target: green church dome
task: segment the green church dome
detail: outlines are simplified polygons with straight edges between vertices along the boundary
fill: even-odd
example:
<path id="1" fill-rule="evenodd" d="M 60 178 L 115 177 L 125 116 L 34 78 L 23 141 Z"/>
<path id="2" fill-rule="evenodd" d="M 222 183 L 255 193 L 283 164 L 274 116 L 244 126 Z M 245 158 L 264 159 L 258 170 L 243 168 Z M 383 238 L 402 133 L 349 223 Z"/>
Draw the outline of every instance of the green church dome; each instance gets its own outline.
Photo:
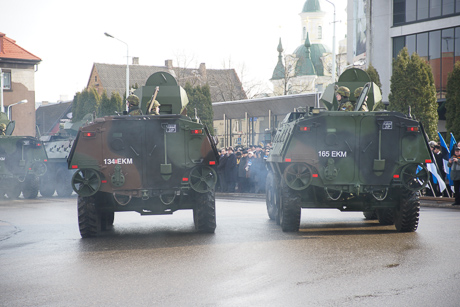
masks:
<path id="1" fill-rule="evenodd" d="M 302 13 L 315 12 L 320 12 L 321 10 L 319 2 L 319 0 L 307 0 L 304 5 L 302 12 Z"/>
<path id="2" fill-rule="evenodd" d="M 324 69 L 322 60 L 323 54 L 329 52 L 328 48 L 322 44 L 311 44 L 307 49 L 307 44 L 303 44 L 297 48 L 294 52 L 298 59 L 297 66 L 303 65 L 309 61 L 312 62 L 317 76 L 324 76 Z M 312 74 L 311 71 L 306 70 L 306 66 L 302 67 L 296 67 L 296 75 L 308 75 Z M 308 51 L 310 54 L 310 59 L 307 59 Z"/>

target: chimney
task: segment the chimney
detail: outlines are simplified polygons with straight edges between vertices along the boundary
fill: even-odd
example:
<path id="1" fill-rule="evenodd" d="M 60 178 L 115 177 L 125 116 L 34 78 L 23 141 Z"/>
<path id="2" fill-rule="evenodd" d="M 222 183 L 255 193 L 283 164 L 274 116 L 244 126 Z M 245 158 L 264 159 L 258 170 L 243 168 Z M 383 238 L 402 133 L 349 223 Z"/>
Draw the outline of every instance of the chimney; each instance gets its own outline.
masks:
<path id="1" fill-rule="evenodd" d="M 173 67 L 172 60 L 165 60 L 165 66 L 169 69 L 173 69 Z"/>
<path id="2" fill-rule="evenodd" d="M 201 63 L 199 67 L 199 72 L 202 77 L 202 80 L 207 80 L 207 72 L 205 63 Z"/>
<path id="3" fill-rule="evenodd" d="M 3 53 L 4 52 L 3 48 L 4 50 L 4 38 L 5 34 L 0 32 L 0 53 Z"/>
<path id="4" fill-rule="evenodd" d="M 133 57 L 132 60 L 132 64 L 135 65 L 139 65 L 139 57 Z"/>

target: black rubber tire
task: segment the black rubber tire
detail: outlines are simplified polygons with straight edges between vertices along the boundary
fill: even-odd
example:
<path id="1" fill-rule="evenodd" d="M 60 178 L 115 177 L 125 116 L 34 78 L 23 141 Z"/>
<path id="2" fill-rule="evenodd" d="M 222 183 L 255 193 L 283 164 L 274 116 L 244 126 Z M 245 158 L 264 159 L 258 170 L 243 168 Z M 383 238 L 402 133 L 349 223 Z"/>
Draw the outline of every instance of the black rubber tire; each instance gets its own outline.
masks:
<path id="1" fill-rule="evenodd" d="M 80 233 L 82 238 L 86 238 L 93 237 L 97 236 L 101 229 L 101 215 L 98 211 L 96 207 L 96 198 L 93 194 L 93 196 L 85 197 L 78 196 L 77 205 L 78 203 L 78 220 Z"/>
<path id="2" fill-rule="evenodd" d="M 269 172 L 266 181 L 266 203 L 267 211 L 268 215 L 271 220 L 278 220 L 279 222 L 279 192 L 277 189 L 277 185 L 275 181 L 275 177 L 272 172 Z"/>
<path id="3" fill-rule="evenodd" d="M 7 189 L 6 190 L 6 194 L 9 199 L 18 199 L 21 194 L 22 187 L 22 183 L 18 181 L 14 183 L 15 184 Z"/>
<path id="4" fill-rule="evenodd" d="M 72 195 L 73 190 L 71 182 L 72 174 L 73 173 L 69 170 L 65 169 L 59 169 L 56 174 L 56 190 L 57 194 L 61 197 L 68 197 Z"/>
<path id="5" fill-rule="evenodd" d="M 22 194 L 23 192 L 23 197 L 26 199 L 35 199 L 38 195 L 39 187 L 40 183 L 39 181 L 39 177 L 38 177 L 34 175 L 28 175 L 23 183 Z"/>
<path id="6" fill-rule="evenodd" d="M 420 205 L 419 192 L 415 192 L 407 190 L 402 192 L 399 208 L 396 209 L 395 214 L 395 226 L 398 232 L 413 232 L 417 230 L 419 221 Z"/>
<path id="7" fill-rule="evenodd" d="M 366 220 L 376 220 L 378 219 L 377 214 L 375 210 L 371 211 L 364 211 L 363 214 Z"/>
<path id="8" fill-rule="evenodd" d="M 301 217 L 301 200 L 300 196 L 298 192 L 291 189 L 285 185 L 282 189 L 281 202 L 281 206 L 279 215 L 280 217 L 280 224 L 283 232 L 297 232 L 299 229 Z"/>
<path id="9" fill-rule="evenodd" d="M 385 208 L 383 209 L 377 209 L 376 212 L 378 220 L 381 225 L 393 225 L 394 223 L 394 209 L 390 208 Z"/>
<path id="10" fill-rule="evenodd" d="M 215 198 L 214 190 L 206 193 L 200 194 L 196 194 L 196 203 L 193 209 L 193 214 L 195 229 L 200 232 L 207 233 L 215 233 L 216 223 Z"/>
<path id="11" fill-rule="evenodd" d="M 47 172 L 45 175 L 40 177 L 40 194 L 44 197 L 51 197 L 54 195 L 55 191 L 55 178 Z"/>

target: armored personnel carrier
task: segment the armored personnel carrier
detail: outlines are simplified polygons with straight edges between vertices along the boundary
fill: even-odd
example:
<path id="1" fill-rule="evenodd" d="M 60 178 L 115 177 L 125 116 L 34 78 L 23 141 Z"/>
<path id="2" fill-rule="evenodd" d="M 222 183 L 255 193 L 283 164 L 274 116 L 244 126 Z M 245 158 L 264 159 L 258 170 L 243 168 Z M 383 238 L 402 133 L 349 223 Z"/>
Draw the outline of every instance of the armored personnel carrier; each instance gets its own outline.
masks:
<path id="1" fill-rule="evenodd" d="M 45 135 L 40 137 L 48 157 L 47 164 L 47 171 L 45 175 L 40 178 L 40 194 L 43 196 L 48 197 L 52 196 L 56 192 L 59 197 L 67 197 L 71 195 L 73 191 L 71 183 L 72 176 L 75 170 L 69 170 L 68 167 L 67 160 L 75 138 L 80 127 L 90 122 L 93 122 L 93 114 L 87 114 L 82 120 L 74 123 L 70 122 L 70 121 L 62 123 L 62 128 L 58 133 L 51 135 Z"/>
<path id="2" fill-rule="evenodd" d="M 44 175 L 47 169 L 45 164 L 47 157 L 45 150 L 40 140 L 31 136 L 12 136 L 16 122 L 9 120 L 7 114 L 0 112 L 0 124 L 6 128 L 4 132 L 0 135 L 0 198 L 6 194 L 9 199 L 18 199 L 22 191 L 24 198 L 32 199 L 37 197 L 39 189 L 39 177 Z"/>
<path id="3" fill-rule="evenodd" d="M 325 107 L 317 107 L 288 114 L 277 130 L 273 140 L 273 147 L 267 160 L 269 172 L 266 189 L 266 199 L 268 215 L 279 223 L 284 232 L 299 231 L 302 208 L 333 208 L 343 211 L 360 211 L 369 216 L 375 213 L 381 225 L 395 224 L 397 230 L 401 232 L 411 232 L 417 229 L 420 209 L 419 192 L 427 184 L 429 176 L 425 163 L 431 162 L 427 140 L 422 125 L 408 114 L 375 109 L 381 98 L 380 91 L 363 70 L 351 69 L 343 73 L 336 84 L 331 84 L 325 91 L 321 99 Z M 354 111 L 337 111 L 338 104 L 334 96 L 335 86 L 347 86 L 352 94 L 359 87 L 363 87 L 361 95 L 354 103 Z M 358 111 L 366 101 L 370 112 Z"/>
<path id="4" fill-rule="evenodd" d="M 150 76 L 145 85 L 134 92 L 140 101 L 141 115 L 126 115 L 97 118 L 93 123 L 80 128 L 68 158 L 68 168 L 76 170 L 71 182 L 73 189 L 78 195 L 78 217 L 80 233 L 83 238 L 97 235 L 99 231 L 111 226 L 114 220 L 114 212 L 125 211 L 135 211 L 143 215 L 171 214 L 179 209 L 192 209 L 195 228 L 199 231 L 213 233 L 216 226 L 214 189 L 217 179 L 216 173 L 214 169 L 218 162 L 218 154 L 214 143 L 206 127 L 197 119 L 193 119 L 185 115 L 188 99 L 184 89 L 178 85 L 173 76 L 165 72 L 159 72 Z M 161 106 L 160 115 L 147 115 L 147 104 L 155 95 Z"/>

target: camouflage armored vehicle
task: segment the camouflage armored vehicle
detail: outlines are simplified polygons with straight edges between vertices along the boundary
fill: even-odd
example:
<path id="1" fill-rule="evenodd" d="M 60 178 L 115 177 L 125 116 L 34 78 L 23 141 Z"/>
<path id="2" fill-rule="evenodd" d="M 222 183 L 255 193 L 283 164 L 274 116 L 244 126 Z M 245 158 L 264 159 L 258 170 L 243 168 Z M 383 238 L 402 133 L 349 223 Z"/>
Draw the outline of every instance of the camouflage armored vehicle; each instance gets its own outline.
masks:
<path id="1" fill-rule="evenodd" d="M 44 148 L 40 140 L 31 136 L 12 136 L 15 124 L 14 121 L 9 121 L 8 116 L 2 112 L 0 114 L 0 122 L 2 133 L 0 136 L 0 198 L 6 194 L 9 199 L 17 199 L 22 192 L 24 198 L 32 199 L 37 197 L 39 189 L 39 177 L 46 173 L 46 166 L 47 156 Z"/>
<path id="2" fill-rule="evenodd" d="M 68 159 L 68 168 L 76 170 L 72 180 L 72 187 L 78 195 L 78 217 L 81 236 L 85 238 L 97 235 L 100 229 L 105 229 L 113 224 L 114 212 L 123 211 L 135 211 L 143 215 L 171 214 L 179 209 L 192 209 L 195 227 L 198 231 L 213 233 L 216 226 L 214 189 L 217 178 L 214 168 L 218 162 L 218 154 L 214 143 L 206 127 L 197 119 L 192 119 L 185 115 L 188 99 L 184 89 L 179 86 L 173 76 L 165 72 L 159 72 L 150 76 L 145 85 L 133 93 L 139 98 L 141 113 L 147 114 L 147 106 L 154 94 L 161 105 L 160 115 L 126 115 L 98 118 L 91 124 L 80 128 Z"/>
<path id="3" fill-rule="evenodd" d="M 301 208 L 333 208 L 343 211 L 353 211 L 364 212 L 368 217 L 375 212 L 381 225 L 395 225 L 397 230 L 403 232 L 411 232 L 417 229 L 420 209 L 419 192 L 427 184 L 429 176 L 425 163 L 431 162 L 427 141 L 422 125 L 409 115 L 381 110 L 377 111 L 375 107 L 381 99 L 380 91 L 364 71 L 357 69 L 350 69 L 340 76 L 338 82 L 327 88 L 321 100 L 326 107 L 313 108 L 288 114 L 274 136 L 273 147 L 267 160 L 269 171 L 266 190 L 266 203 L 269 217 L 279 223 L 284 232 L 298 231 L 301 217 Z M 352 94 L 359 87 L 363 87 L 361 95 L 355 102 L 353 112 L 337 111 L 338 103 L 334 97 L 334 87 L 347 86 Z M 358 111 L 367 99 L 368 111 Z"/>
<path id="4" fill-rule="evenodd" d="M 40 178 L 40 195 L 47 197 L 53 196 L 55 192 L 61 197 L 67 197 L 71 195 L 73 191 L 71 183 L 72 176 L 75 170 L 69 170 L 68 167 L 67 160 L 75 138 L 80 127 L 85 124 L 93 121 L 93 115 L 88 113 L 82 120 L 75 123 L 69 122 L 71 121 L 61 123 L 62 127 L 59 132 L 53 135 L 45 135 L 40 137 L 48 157 L 47 164 L 47 171 L 45 175 Z"/>

